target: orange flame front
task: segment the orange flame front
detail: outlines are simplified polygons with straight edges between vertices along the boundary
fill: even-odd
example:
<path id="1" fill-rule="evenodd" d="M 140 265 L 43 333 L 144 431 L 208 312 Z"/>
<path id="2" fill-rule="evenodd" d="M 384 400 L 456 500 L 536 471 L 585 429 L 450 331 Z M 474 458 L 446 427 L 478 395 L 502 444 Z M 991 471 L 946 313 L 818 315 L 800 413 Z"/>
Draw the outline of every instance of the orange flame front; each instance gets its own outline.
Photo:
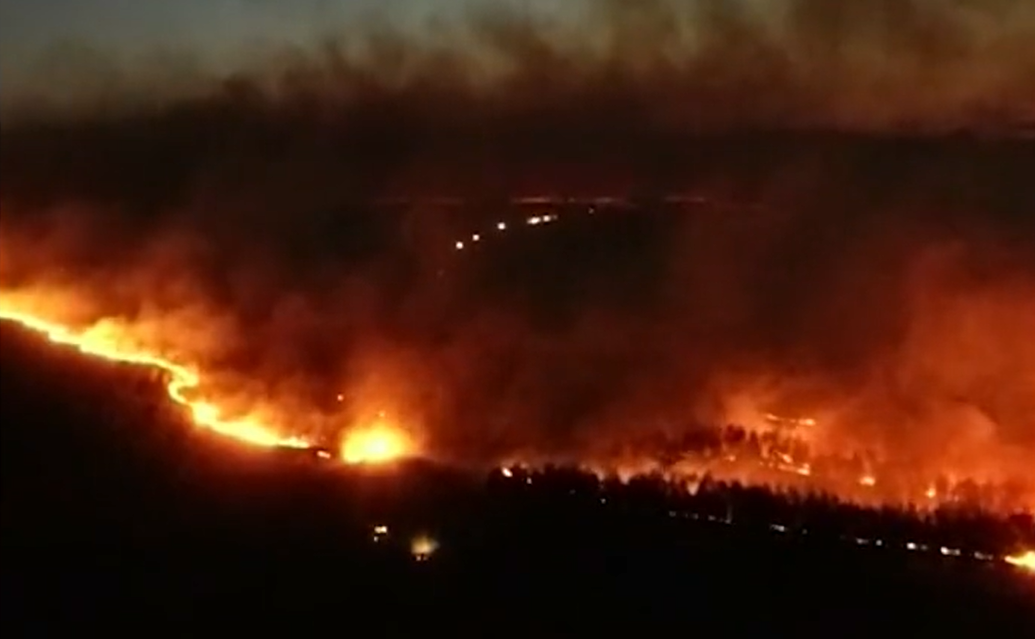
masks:
<path id="1" fill-rule="evenodd" d="M 206 401 L 192 400 L 189 396 L 201 383 L 199 374 L 187 367 L 153 354 L 129 348 L 99 331 L 87 330 L 80 332 L 26 313 L 0 308 L 0 319 L 12 321 L 42 334 L 51 342 L 70 346 L 82 353 L 109 361 L 127 363 L 160 369 L 168 375 L 166 389 L 169 397 L 177 404 L 187 409 L 195 425 L 250 444 L 266 447 L 286 447 L 300 449 L 313 447 L 311 442 L 299 437 L 282 435 L 274 428 L 256 419 L 226 419 L 217 405 Z"/>

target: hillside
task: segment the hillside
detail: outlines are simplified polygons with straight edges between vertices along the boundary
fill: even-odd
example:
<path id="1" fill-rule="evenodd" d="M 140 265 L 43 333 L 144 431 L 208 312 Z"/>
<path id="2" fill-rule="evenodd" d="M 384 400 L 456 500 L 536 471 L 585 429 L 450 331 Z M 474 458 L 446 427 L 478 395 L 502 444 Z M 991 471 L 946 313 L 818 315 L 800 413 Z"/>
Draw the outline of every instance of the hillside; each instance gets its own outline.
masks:
<path id="1" fill-rule="evenodd" d="M 777 496 L 722 486 L 692 500 L 674 496 L 648 479 L 620 487 L 563 468 L 530 474 L 497 471 L 487 478 L 422 462 L 373 469 L 347 468 L 304 452 L 254 449 L 193 430 L 166 400 L 154 371 L 102 363 L 52 345 L 14 325 L 1 324 L 0 381 L 4 622 L 21 636 L 64 627 L 109 629 L 125 623 L 204 636 L 223 620 L 270 630 L 275 622 L 408 637 L 440 625 L 457 636 L 541 633 L 578 636 L 623 628 L 644 633 L 675 629 L 801 636 L 925 630 L 1024 636 L 1024 623 L 1035 624 L 1035 581 L 1003 564 L 842 542 L 840 532 L 893 521 L 886 517 L 863 525 L 845 519 L 851 511 L 815 503 L 792 504 Z M 775 534 L 764 513 L 809 523 L 811 535 Z M 916 534 L 980 538 L 926 526 Z M 995 529 L 1006 543 L 1023 522 Z"/>

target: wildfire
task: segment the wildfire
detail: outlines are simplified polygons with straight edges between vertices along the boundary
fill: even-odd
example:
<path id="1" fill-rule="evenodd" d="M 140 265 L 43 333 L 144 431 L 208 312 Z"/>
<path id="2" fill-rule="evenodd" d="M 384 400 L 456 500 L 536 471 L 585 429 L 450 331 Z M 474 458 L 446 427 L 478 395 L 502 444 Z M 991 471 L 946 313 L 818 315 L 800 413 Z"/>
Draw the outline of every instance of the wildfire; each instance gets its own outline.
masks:
<path id="1" fill-rule="evenodd" d="M 286 447 L 300 449 L 313 447 L 311 443 L 303 438 L 282 435 L 270 426 L 252 418 L 230 419 L 224 417 L 220 408 L 212 402 L 191 399 L 189 395 L 198 388 L 201 382 L 199 374 L 190 368 L 157 355 L 129 347 L 113 336 L 95 328 L 77 331 L 57 323 L 51 322 L 31 314 L 0 308 L 0 319 L 12 321 L 43 335 L 51 342 L 72 347 L 84 354 L 110 361 L 137 365 L 160 369 L 168 375 L 166 390 L 170 399 L 187 410 L 196 426 L 251 444 L 264 447 Z"/>
<path id="2" fill-rule="evenodd" d="M 1026 552 L 1006 557 L 1005 556 L 1005 561 L 1009 564 L 1030 572 L 1035 573 L 1035 550 L 1028 550 Z"/>
<path id="3" fill-rule="evenodd" d="M 194 369 L 161 356 L 129 345 L 126 340 L 97 324 L 85 329 L 79 330 L 24 312 L 8 308 L 0 308 L 0 319 L 11 321 L 42 334 L 53 343 L 69 346 L 84 354 L 106 360 L 160 369 L 168 375 L 166 390 L 170 399 L 187 410 L 193 423 L 197 426 L 246 443 L 264 447 L 313 448 L 315 443 L 300 437 L 283 435 L 274 427 L 256 418 L 231 419 L 224 416 L 224 411 L 214 401 L 194 398 L 201 384 L 201 377 Z M 385 421 L 385 413 L 381 412 L 374 424 L 348 432 L 342 443 L 340 458 L 347 463 L 381 464 L 412 454 L 414 447 L 412 439 L 400 429 Z"/>
<path id="4" fill-rule="evenodd" d="M 370 426 L 347 433 L 343 440 L 341 448 L 341 457 L 344 462 L 350 464 L 381 464 L 390 462 L 412 454 L 412 443 L 409 437 L 401 430 L 385 422 L 382 414 L 377 422 Z"/>
<path id="5" fill-rule="evenodd" d="M 328 442 L 288 435 L 276 406 L 261 404 L 269 413 L 253 409 L 241 414 L 212 394 L 197 367 L 186 365 L 176 357 L 135 338 L 133 329 L 104 321 L 87 324 L 57 322 L 31 305 L 17 304 L 15 294 L 0 300 L 0 317 L 40 333 L 54 343 L 66 345 L 92 357 L 154 368 L 165 372 L 168 398 L 184 408 L 195 426 L 256 446 L 312 449 L 319 458 L 337 460 L 346 464 L 383 465 L 420 453 L 421 443 L 411 430 L 383 411 L 373 412 L 345 432 L 333 453 L 320 446 Z M 862 474 L 842 478 L 833 470 L 843 463 L 841 456 L 815 456 L 806 448 L 798 449 L 791 445 L 802 431 L 810 431 L 820 423 L 815 417 L 778 415 L 762 412 L 750 430 L 759 436 L 756 448 L 739 449 L 740 444 L 722 444 L 721 454 L 684 452 L 676 465 L 666 465 L 646 453 L 618 459 L 604 458 L 581 461 L 604 474 L 615 471 L 620 476 L 659 471 L 674 481 L 686 481 L 688 476 L 707 474 L 774 486 L 818 486 L 870 505 L 920 499 L 922 507 L 934 508 L 957 497 L 953 481 L 944 486 L 934 483 L 910 484 L 908 492 L 882 488 L 896 485 L 877 469 L 867 467 Z M 1015 502 L 997 509 L 1030 510 L 1030 497 L 1018 497 Z M 524 459 L 533 466 L 550 462 L 546 459 Z M 338 403 L 345 403 L 348 390 L 337 396 Z M 511 469 L 502 470 L 505 477 Z"/>
<path id="6" fill-rule="evenodd" d="M 215 402 L 191 398 L 201 386 L 201 376 L 193 369 L 156 354 L 131 346 L 116 333 L 98 324 L 80 331 L 29 313 L 0 307 L 0 319 L 15 322 L 44 336 L 51 342 L 71 347 L 84 354 L 110 361 L 155 368 L 164 371 L 168 377 L 166 390 L 170 399 L 187 410 L 196 426 L 251 444 L 264 447 L 314 448 L 314 443 L 302 438 L 281 435 L 277 429 L 257 419 L 229 419 Z M 387 419 L 382 410 L 371 424 L 348 432 L 342 441 L 340 457 L 343 462 L 353 464 L 383 464 L 414 454 L 415 442 L 408 433 Z M 438 549 L 438 541 L 424 534 L 411 539 L 410 553 L 417 562 L 427 561 Z M 1027 573 L 1035 574 L 1035 549 L 1003 557 L 1000 560 Z M 373 528 L 374 542 L 388 536 L 388 526 L 378 525 Z M 809 465 L 794 466 L 791 459 L 781 460 L 799 474 L 809 475 Z M 877 483 L 874 475 L 865 475 L 858 481 L 866 487 Z M 505 466 L 499 469 L 505 478 L 514 478 L 516 472 Z M 962 551 L 941 547 L 941 555 L 958 556 Z M 884 547 L 883 540 L 860 540 L 856 542 Z M 910 550 L 921 550 L 927 547 L 911 542 L 906 547 Z M 995 556 L 976 553 L 975 558 L 994 561 Z M 926 493 L 929 498 L 937 497 L 936 489 L 931 485 Z M 531 484 L 531 476 L 526 476 L 526 482 Z"/>

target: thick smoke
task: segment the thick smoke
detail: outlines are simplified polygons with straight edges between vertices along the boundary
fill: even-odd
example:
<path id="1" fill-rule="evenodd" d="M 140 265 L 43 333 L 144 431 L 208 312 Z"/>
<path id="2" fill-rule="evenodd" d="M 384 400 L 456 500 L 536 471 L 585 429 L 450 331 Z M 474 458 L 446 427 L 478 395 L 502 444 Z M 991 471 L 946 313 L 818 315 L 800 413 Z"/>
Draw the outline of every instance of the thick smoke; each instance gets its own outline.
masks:
<path id="1" fill-rule="evenodd" d="M 185 70 L 174 85 L 159 85 L 176 60 L 115 78 L 109 66 L 76 68 L 83 92 L 9 92 L 3 119 L 0 277 L 7 299 L 29 300 L 59 315 L 116 316 L 146 343 L 205 366 L 219 394 L 267 407 L 299 428 L 332 437 L 344 426 L 386 406 L 443 454 L 475 457 L 527 453 L 603 454 L 716 421 L 757 422 L 765 411 L 817 417 L 816 446 L 872 450 L 916 466 L 981 475 L 1027 468 L 1035 447 L 1035 148 L 1024 132 L 1035 114 L 1035 14 L 1027 1 L 927 1 L 631 2 L 593 2 L 577 26 L 499 13 L 474 14 L 445 34 L 420 39 L 380 29 L 342 37 L 305 51 L 275 52 L 229 78 Z M 628 214 L 613 212 L 495 238 L 476 253 L 453 251 L 453 241 L 500 218 L 502 197 L 543 193 L 652 196 L 690 192 L 708 204 Z M 458 209 L 427 201 L 388 208 L 377 200 L 405 196 L 458 196 L 480 203 Z"/>

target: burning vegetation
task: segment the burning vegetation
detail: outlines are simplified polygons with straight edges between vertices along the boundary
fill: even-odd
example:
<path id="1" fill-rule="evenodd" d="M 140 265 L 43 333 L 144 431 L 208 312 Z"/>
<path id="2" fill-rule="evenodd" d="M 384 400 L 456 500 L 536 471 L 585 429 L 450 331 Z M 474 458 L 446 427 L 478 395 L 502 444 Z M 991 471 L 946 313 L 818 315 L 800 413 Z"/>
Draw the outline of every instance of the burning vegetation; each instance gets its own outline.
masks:
<path id="1" fill-rule="evenodd" d="M 201 426 L 263 446 L 309 447 L 356 464 L 419 456 L 472 465 L 564 461 L 607 472 L 653 471 L 688 480 L 708 475 L 833 492 L 861 503 L 965 503 L 1002 511 L 1035 508 L 1035 188 L 1035 148 L 1024 132 L 1035 102 L 1035 19 L 1027 2 L 822 2 L 787 0 L 759 13 L 746 2 L 593 2 L 579 28 L 498 14 L 470 16 L 450 42 L 384 33 L 354 35 L 226 78 L 200 72 L 176 91 L 143 91 L 163 69 L 145 69 L 116 94 L 69 96 L 63 103 L 23 82 L 5 95 L 0 153 L 0 312 L 92 355 L 159 367 L 168 375 L 168 393 Z"/>
<path id="2" fill-rule="evenodd" d="M 71 481 L 31 491 L 21 473 L 7 506 L 41 508 L 69 502 L 53 498 L 67 492 L 95 495 L 97 486 L 106 486 L 120 496 L 107 512 L 148 519 L 129 504 L 138 498 L 179 526 L 184 513 L 150 494 L 174 475 L 179 499 L 199 499 L 193 507 L 203 510 L 214 494 L 242 492 L 231 500 L 240 507 L 250 493 L 269 507 L 269 500 L 296 504 L 293 526 L 315 515 L 322 518 L 319 528 L 369 523 L 362 531 L 368 545 L 395 556 L 405 553 L 417 564 L 433 559 L 440 540 L 425 533 L 430 522 L 448 531 L 447 544 L 473 542 L 456 519 L 481 515 L 488 520 L 465 525 L 523 529 L 522 525 L 566 526 L 557 519 L 589 529 L 607 522 L 634 521 L 656 534 L 680 529 L 685 534 L 753 539 L 756 544 L 807 547 L 835 544 L 845 552 L 872 555 L 877 560 L 914 560 L 963 573 L 975 570 L 989 574 L 1030 573 L 1035 530 L 1030 512 L 1005 516 L 987 507 L 992 503 L 937 496 L 930 487 L 924 503 L 901 507 L 865 508 L 849 499 L 817 491 L 815 484 L 780 482 L 758 486 L 759 474 L 739 482 L 730 467 L 716 466 L 700 474 L 688 466 L 666 473 L 648 469 L 584 468 L 551 464 L 507 464 L 485 473 L 401 458 L 418 450 L 392 447 L 381 441 L 406 442 L 382 414 L 368 429 L 349 429 L 337 464 L 331 452 L 312 443 L 279 436 L 267 426 L 235 421 L 203 422 L 192 400 L 170 395 L 181 411 L 165 410 L 157 391 L 173 392 L 174 366 L 147 357 L 103 351 L 99 343 L 80 341 L 21 316 L 3 323 L 4 363 L 14 375 L 5 378 L 6 407 L 26 423 L 10 420 L 11 463 L 36 473 L 59 467 L 72 476 L 88 468 L 85 487 Z M 682 441 L 683 450 L 705 459 L 719 455 L 728 461 L 752 435 L 731 427 L 696 442 Z M 806 466 L 778 468 L 791 462 L 778 453 L 777 470 L 810 476 Z M 105 521 L 105 514 L 86 504 L 85 521 Z M 76 415 L 80 428 L 61 422 L 64 414 Z M 754 470 L 771 465 L 757 452 Z M 54 448 L 54 436 L 67 437 L 67 447 Z M 218 500 L 210 505 L 222 513 L 228 505 Z M 136 481 L 126 481 L 125 472 L 140 473 Z M 510 523 L 491 522 L 493 511 Z M 242 535 L 260 534 L 243 524 Z M 202 436 L 192 437 L 191 422 Z M 61 507 L 49 514 L 60 519 Z M 187 519 L 199 526 L 196 513 Z"/>

